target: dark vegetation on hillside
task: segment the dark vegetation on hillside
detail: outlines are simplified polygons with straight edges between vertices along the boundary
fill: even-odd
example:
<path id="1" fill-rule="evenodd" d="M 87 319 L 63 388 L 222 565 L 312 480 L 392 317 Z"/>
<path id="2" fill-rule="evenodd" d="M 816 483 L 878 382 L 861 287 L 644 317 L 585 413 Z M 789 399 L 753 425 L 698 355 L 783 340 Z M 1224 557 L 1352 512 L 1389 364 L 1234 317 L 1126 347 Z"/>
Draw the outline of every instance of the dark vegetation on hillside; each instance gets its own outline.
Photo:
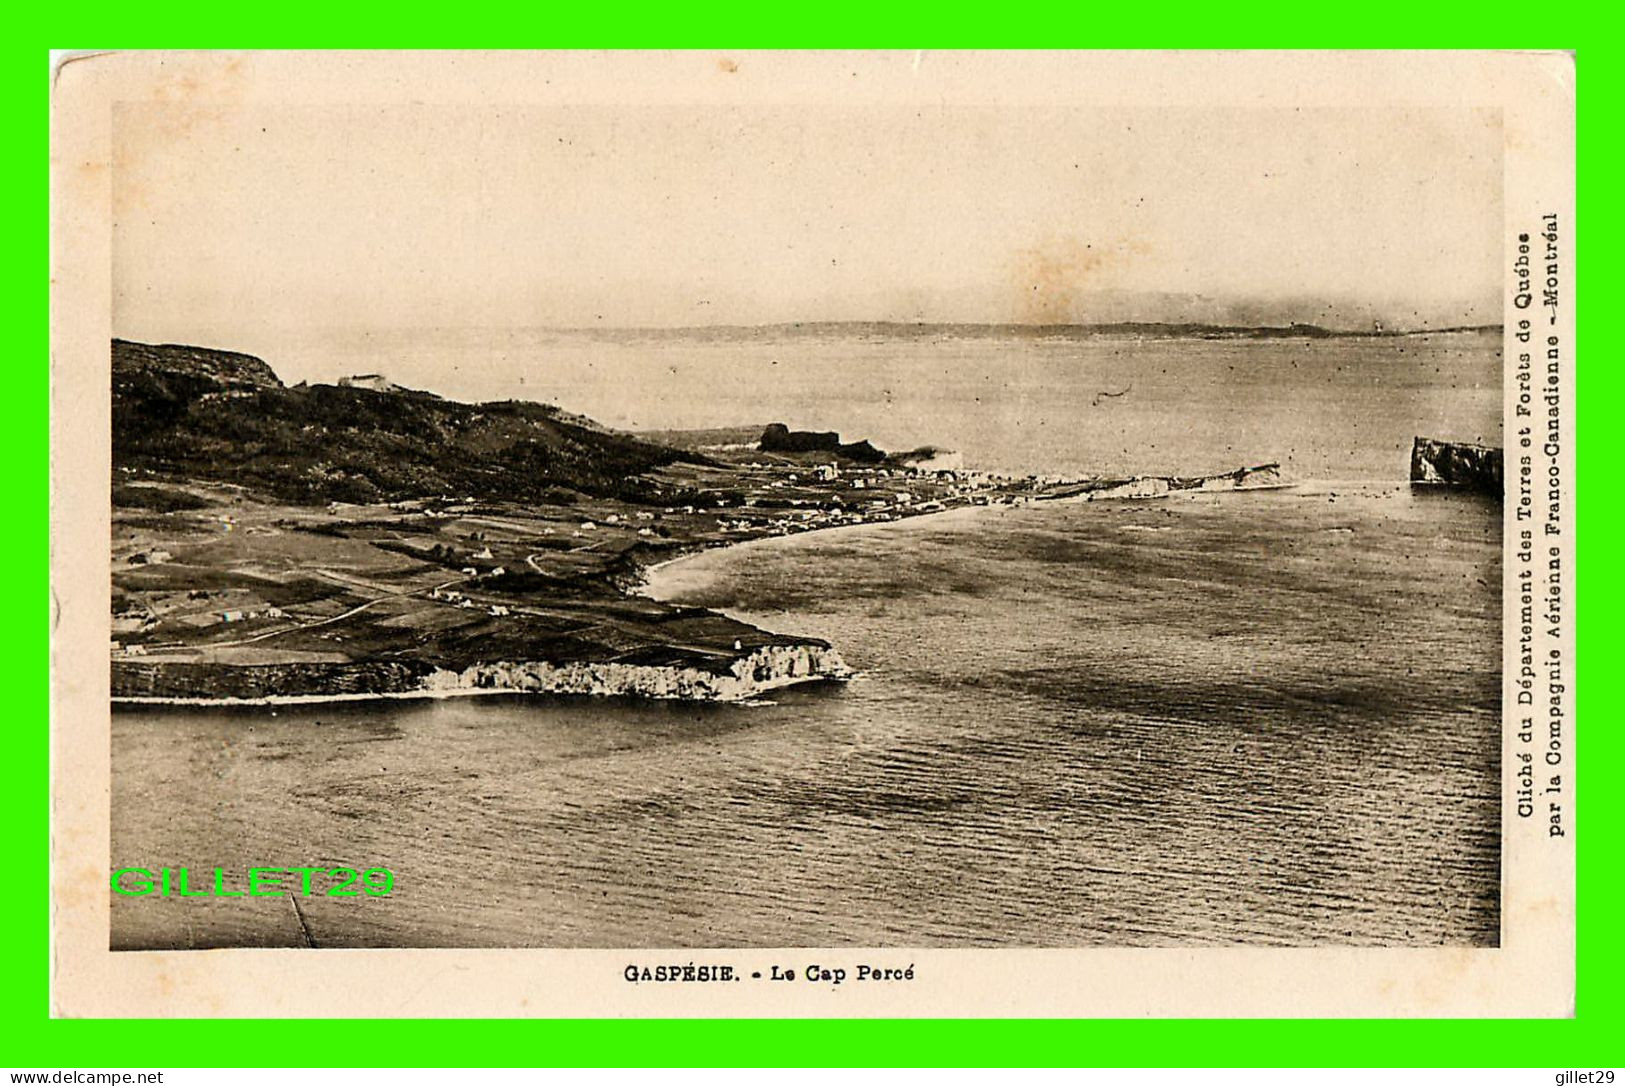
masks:
<path id="1" fill-rule="evenodd" d="M 703 457 L 579 423 L 549 405 L 518 401 L 466 404 L 415 391 L 386 392 L 324 385 L 285 387 L 266 363 L 251 356 L 185 346 L 140 344 L 113 340 L 113 468 L 161 477 L 232 482 L 281 501 L 311 504 L 450 496 L 519 501 L 555 500 L 562 491 L 633 501 L 660 501 L 667 495 L 641 474 L 678 460 L 704 464 Z"/>

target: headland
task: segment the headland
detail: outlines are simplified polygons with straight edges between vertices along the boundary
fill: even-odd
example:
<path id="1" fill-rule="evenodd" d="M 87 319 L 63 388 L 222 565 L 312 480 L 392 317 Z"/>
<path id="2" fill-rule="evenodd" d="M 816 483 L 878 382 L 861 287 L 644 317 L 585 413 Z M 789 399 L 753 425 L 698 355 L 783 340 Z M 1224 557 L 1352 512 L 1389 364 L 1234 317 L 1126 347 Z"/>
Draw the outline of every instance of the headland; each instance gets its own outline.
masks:
<path id="1" fill-rule="evenodd" d="M 633 592 L 650 568 L 697 551 L 767 537 L 930 515 L 952 509 L 1053 500 L 1160 497 L 1181 490 L 1247 489 L 1280 483 L 1275 464 L 1196 478 L 1038 478 L 968 470 L 946 449 L 886 453 L 864 440 L 770 424 L 739 429 L 631 435 L 532 401 L 462 404 L 370 374 L 329 385 L 286 386 L 263 360 L 235 352 L 113 341 L 113 468 L 111 686 L 114 702 L 217 705 L 517 693 L 741 701 L 788 684 L 848 677 L 836 646 L 816 638 L 767 631 L 711 611 L 661 602 Z"/>

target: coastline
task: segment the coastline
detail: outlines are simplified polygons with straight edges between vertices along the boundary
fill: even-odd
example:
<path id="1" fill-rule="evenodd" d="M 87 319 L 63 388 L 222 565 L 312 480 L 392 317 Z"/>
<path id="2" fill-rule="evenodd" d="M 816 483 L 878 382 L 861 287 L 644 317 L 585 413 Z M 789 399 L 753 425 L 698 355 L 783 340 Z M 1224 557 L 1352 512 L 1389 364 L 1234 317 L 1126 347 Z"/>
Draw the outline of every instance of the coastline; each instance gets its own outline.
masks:
<path id="1" fill-rule="evenodd" d="M 115 612 L 110 701 L 115 705 L 269 706 L 377 699 L 417 699 L 505 692 L 739 702 L 791 684 L 852 676 L 831 643 L 774 631 L 772 618 L 673 603 L 687 564 L 700 556 L 784 538 L 921 521 L 988 508 L 1255 489 L 1242 484 L 1280 480 L 1275 463 L 1204 477 L 1010 477 L 977 470 L 824 463 L 742 451 L 732 460 L 657 469 L 644 485 L 664 491 L 664 501 L 581 495 L 538 503 L 443 496 L 357 504 L 331 501 L 325 511 L 275 504 L 243 505 L 240 495 L 216 493 L 205 483 L 152 480 L 124 488 L 135 509 L 174 504 L 179 511 L 124 520 L 126 541 L 114 550 Z M 221 541 L 220 524 L 229 540 L 254 536 L 252 563 L 240 569 L 242 549 Z M 228 660 L 207 655 L 215 647 L 243 654 Z M 178 499 L 162 487 L 189 486 Z"/>
<path id="2" fill-rule="evenodd" d="M 905 524 L 913 524 L 929 520 L 938 522 L 955 515 L 967 519 L 987 510 L 1011 508 L 1005 505 L 983 505 L 967 504 L 939 510 L 911 514 L 891 521 L 822 526 L 786 535 L 765 535 L 717 546 L 697 547 L 641 568 L 640 580 L 629 590 L 634 594 L 665 603 L 671 602 L 669 593 L 663 587 L 661 574 L 670 581 L 672 569 L 708 556 L 736 553 L 769 545 L 792 546 L 790 541 L 806 539 L 816 536 L 826 539 L 841 533 L 866 534 Z M 739 617 L 723 610 L 718 612 L 734 618 Z"/>
<path id="3" fill-rule="evenodd" d="M 671 602 L 671 593 L 661 581 L 670 578 L 672 570 L 705 557 L 767 546 L 794 546 L 791 541 L 817 537 L 827 538 L 843 533 L 861 534 L 927 521 L 941 522 L 950 517 L 969 519 L 996 510 L 1054 505 L 1063 506 L 1107 502 L 1134 505 L 1176 499 L 1189 501 L 1255 493 L 1272 493 L 1288 490 L 1310 495 L 1369 489 L 1392 491 L 1409 489 L 1410 484 L 1403 478 L 1351 478 L 1347 479 L 1294 479 L 1268 484 L 1218 489 L 1188 488 L 1151 495 L 1087 494 L 1010 503 L 956 505 L 945 509 L 909 514 L 890 521 L 822 526 L 785 535 L 764 535 L 716 546 L 700 546 L 687 549 L 640 568 L 640 580 L 628 591 L 661 602 Z"/>
<path id="4" fill-rule="evenodd" d="M 778 675 L 753 680 L 739 692 L 693 696 L 689 694 L 646 692 L 663 669 L 641 667 L 626 688 L 589 690 L 531 689 L 515 686 L 420 686 L 409 689 L 299 694 L 271 694 L 253 697 L 141 695 L 111 695 L 112 706 L 168 706 L 180 708 L 230 708 L 314 705 L 379 700 L 424 700 L 501 695 L 581 697 L 633 696 L 652 699 L 738 704 L 786 687 L 818 682 L 845 682 L 857 676 L 831 647 L 828 651 L 836 664 L 828 670 L 802 675 Z M 901 523 L 941 519 L 950 515 L 971 516 L 979 510 L 1004 507 L 967 504 L 944 509 L 911 513 L 892 521 L 817 526 L 785 535 L 764 535 L 724 543 L 689 547 L 647 566 L 637 565 L 633 582 L 622 589 L 623 593 L 665 603 L 670 601 L 660 586 L 660 573 L 705 556 L 814 535 L 870 531 Z M 485 667 L 506 668 L 526 666 L 560 669 L 574 665 L 559 665 L 543 659 L 521 663 L 495 662 Z M 637 666 L 608 662 L 598 666 L 632 669 Z M 747 622 L 725 610 L 710 609 L 729 618 Z M 424 681 L 434 681 L 432 673 Z"/>
<path id="5" fill-rule="evenodd" d="M 502 694 L 577 697 L 624 697 L 695 702 L 742 703 L 787 686 L 824 681 L 846 681 L 853 673 L 830 644 L 811 638 L 782 640 L 755 648 L 732 659 L 726 668 L 612 661 L 499 660 L 475 663 L 458 670 L 441 667 L 396 679 L 412 684 L 392 689 L 335 690 L 298 694 L 273 693 L 188 695 L 182 694 L 114 694 L 109 701 L 116 706 L 163 705 L 179 707 L 238 707 L 316 704 L 359 701 L 432 699 Z M 155 688 L 186 686 L 184 665 L 172 665 L 167 671 L 160 669 L 149 673 Z M 264 677 L 251 667 L 226 668 L 225 673 L 254 690 Z M 327 681 L 345 682 L 353 677 L 337 664 Z"/>
<path id="6" fill-rule="evenodd" d="M 426 688 L 413 690 L 323 694 L 268 695 L 260 698 L 186 698 L 178 697 L 114 696 L 109 699 L 112 707 L 165 706 L 184 708 L 235 708 L 315 705 L 386 700 L 398 701 L 429 700 L 500 696 L 523 697 L 598 697 L 631 696 L 643 699 L 732 704 L 742 704 L 766 693 L 792 686 L 823 682 L 844 682 L 856 676 L 831 674 L 790 677 L 758 683 L 750 694 L 742 697 L 701 699 L 644 695 L 613 695 L 530 690 L 514 687 Z"/>
<path id="7" fill-rule="evenodd" d="M 525 693 L 517 690 L 471 689 L 435 690 L 427 689 L 357 693 L 269 695 L 258 698 L 201 697 L 195 698 L 156 696 L 112 696 L 109 703 L 115 706 L 232 707 L 312 705 L 379 700 L 420 700 Z"/>
<path id="8" fill-rule="evenodd" d="M 434 665 L 406 689 L 338 690 L 324 692 L 229 695 L 114 694 L 109 701 L 114 707 L 161 706 L 205 708 L 292 706 L 383 700 L 422 700 L 499 695 L 583 697 L 622 697 L 738 704 L 789 686 L 822 681 L 846 681 L 856 676 L 832 647 L 816 639 L 774 634 L 753 623 L 752 617 L 713 607 L 706 610 L 777 639 L 779 647 L 813 655 L 819 661 L 799 674 L 779 673 L 771 666 L 764 675 L 757 656 L 780 649 L 764 648 L 734 659 L 731 673 L 718 675 L 689 668 L 618 663 L 614 660 L 559 662 L 544 659 L 502 660 L 472 664 L 459 672 Z M 915 522 L 939 522 L 950 516 L 968 520 L 984 511 L 1047 503 L 1029 496 L 1000 502 L 956 504 L 940 509 L 899 511 L 893 519 L 809 526 L 791 531 L 675 548 L 659 561 L 646 565 L 636 562 L 613 582 L 618 594 L 671 605 L 684 568 L 702 557 L 770 544 L 781 545 L 801 537 L 868 532 Z M 1275 487 L 1239 487 L 1224 491 L 1202 490 L 1176 491 L 1175 495 L 1192 497 L 1270 489 Z M 1144 500 L 1137 494 L 1101 494 L 1097 500 Z M 1079 497 L 1050 498 L 1056 505 L 1073 504 Z M 358 670 L 367 666 L 359 661 L 350 666 Z M 1151 497 L 1169 498 L 1167 491 Z M 165 666 L 160 659 L 149 666 Z"/>
<path id="9" fill-rule="evenodd" d="M 189 801 L 203 818 L 241 782 L 276 793 L 360 779 L 370 766 L 410 767 L 412 792 L 367 772 L 357 800 L 289 804 L 265 835 L 308 823 L 312 813 L 378 802 L 410 847 L 420 847 L 420 827 L 455 809 L 463 833 L 443 840 L 451 856 L 483 847 L 488 816 L 522 812 L 525 841 L 547 831 L 557 863 L 535 872 L 535 913 L 487 909 L 480 936 L 493 945 L 521 926 L 552 922 L 551 887 L 568 878 L 596 890 L 588 869 L 654 854 L 724 856 L 705 876 L 727 877 L 725 842 L 742 831 L 791 895 L 805 868 L 781 862 L 771 846 L 792 825 L 829 826 L 846 833 L 833 856 L 867 871 L 890 853 L 879 832 L 957 834 L 939 857 L 947 880 L 977 860 L 979 826 L 999 816 L 1030 826 L 1012 847 L 1031 850 L 1036 833 L 1063 832 L 1113 849 L 1117 821 L 1047 820 L 1035 812 L 1057 801 L 1135 803 L 1136 781 L 1102 793 L 1084 782 L 1129 763 L 1165 782 L 1219 782 L 1229 790 L 1211 825 L 1234 838 L 1235 811 L 1257 788 L 1236 766 L 1255 757 L 1278 773 L 1269 786 L 1290 796 L 1329 740 L 1348 756 L 1345 797 L 1358 797 L 1372 748 L 1387 743 L 1380 730 L 1336 723 L 1378 721 L 1402 711 L 1442 740 L 1452 775 L 1472 768 L 1449 752 L 1475 751 L 1485 683 L 1463 680 L 1458 717 L 1445 715 L 1438 702 L 1371 696 L 1389 657 L 1378 657 L 1316 701 L 1318 650 L 1295 650 L 1290 673 L 1235 677 L 1234 653 L 1266 667 L 1276 659 L 1276 607 L 1302 617 L 1298 628 L 1341 644 L 1345 620 L 1388 621 L 1365 573 L 1381 567 L 1368 548 L 1395 555 L 1412 551 L 1380 528 L 1395 521 L 1375 500 L 1344 508 L 1345 481 L 1316 481 L 1307 489 L 1340 491 L 1336 504 L 1279 493 L 1194 497 L 1163 513 L 1164 502 L 1012 509 L 993 517 L 921 521 L 917 527 L 741 552 L 718 546 L 715 562 L 677 562 L 656 573 L 710 584 L 680 598 L 752 612 L 766 626 L 833 640 L 863 675 L 850 686 L 795 687 L 739 706 L 574 698 L 203 708 L 126 706 L 113 716 L 128 817 L 118 831 L 131 846 L 168 840 L 174 829 L 136 802 L 128 781 L 173 780 L 176 752 L 188 753 Z M 1300 542 L 1277 548 L 1265 611 L 1237 619 L 1231 588 L 1250 582 L 1259 539 Z M 1458 627 L 1451 607 L 1422 606 L 1405 636 L 1422 652 Z M 416 908 L 406 915 L 416 934 L 467 938 L 466 913 Z M 962 904 L 952 900 L 925 921 L 917 903 L 897 902 L 898 917 L 931 938 Z M 1417 907 L 1443 920 L 1494 924 L 1452 896 L 1445 913 L 1418 884 Z M 1341 585 L 1325 624 L 1298 605 L 1310 585 Z M 964 574 L 933 599 L 929 571 L 963 561 Z M 664 923 L 636 880 L 623 905 Z M 682 892 L 693 865 L 678 859 L 662 886 Z M 1322 543 L 1314 531 L 1353 522 L 1356 538 Z M 1193 574 L 1216 588 L 1193 606 L 1183 604 Z M 569 797 L 569 805 L 536 794 L 539 771 Z M 1430 591 L 1454 592 L 1454 565 L 1427 579 Z M 1373 494 L 1409 492 L 1394 479 L 1358 481 Z M 1177 653 L 1183 669 L 1160 675 L 1146 664 Z M 1304 714 L 1312 741 L 1280 717 L 1286 708 Z M 1166 556 L 1199 542 L 1194 570 Z M 1439 759 L 1406 760 L 1425 785 Z M 1450 660 L 1419 654 L 1416 661 L 1454 676 Z M 1284 815 L 1318 827 L 1312 803 Z M 1408 529 L 1409 539 L 1437 536 L 1432 519 Z M 1075 629 L 1079 613 L 1109 625 L 1099 632 Z M 616 799 L 617 781 L 641 789 L 631 804 Z M 1242 826 L 1274 837 L 1274 816 Z M 1154 863 L 1163 843 L 1134 836 Z M 1123 528 L 1173 524 L 1153 538 Z M 1033 917 L 1034 938 L 1043 939 L 1052 916 Z M 775 909 L 769 921 L 793 925 L 797 914 Z M 1239 843 L 1236 869 L 1257 870 Z M 603 835 L 582 810 L 616 825 Z M 980 612 L 989 623 L 964 624 L 954 616 Z M 228 808 L 231 817 L 257 817 L 242 803 Z M 1450 512 L 1422 495 L 1418 508 Z M 1462 659 L 1492 668 L 1482 652 Z M 1417 730 L 1402 729 L 1407 753 Z"/>

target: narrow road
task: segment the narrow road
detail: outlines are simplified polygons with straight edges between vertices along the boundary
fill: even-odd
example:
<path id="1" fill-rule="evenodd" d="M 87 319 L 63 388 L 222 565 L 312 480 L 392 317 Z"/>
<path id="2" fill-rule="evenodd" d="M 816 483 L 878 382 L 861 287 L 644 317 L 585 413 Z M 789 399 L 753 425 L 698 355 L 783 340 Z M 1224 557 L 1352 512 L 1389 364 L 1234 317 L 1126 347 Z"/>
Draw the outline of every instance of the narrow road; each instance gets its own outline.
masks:
<path id="1" fill-rule="evenodd" d="M 465 583 L 469 578 L 461 577 L 443 583 L 428 590 L 410 589 L 386 594 L 364 602 L 338 615 L 312 622 L 283 627 L 238 640 L 192 645 L 177 642 L 173 643 L 155 644 L 152 648 L 190 647 L 210 649 L 248 645 L 293 632 L 318 628 L 345 620 L 376 604 L 389 600 L 442 590 L 453 585 Z M 327 571 L 314 571 L 346 583 L 354 583 Z"/>

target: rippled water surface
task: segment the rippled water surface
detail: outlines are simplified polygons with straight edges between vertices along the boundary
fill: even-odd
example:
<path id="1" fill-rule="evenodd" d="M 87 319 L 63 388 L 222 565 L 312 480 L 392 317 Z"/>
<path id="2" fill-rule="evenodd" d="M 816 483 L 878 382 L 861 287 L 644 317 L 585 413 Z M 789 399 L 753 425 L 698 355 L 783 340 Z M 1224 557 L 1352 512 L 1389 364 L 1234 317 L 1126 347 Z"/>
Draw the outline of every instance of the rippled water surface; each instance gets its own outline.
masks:
<path id="1" fill-rule="evenodd" d="M 1359 483 L 1164 501 L 973 510 L 876 527 L 818 533 L 710 553 L 663 570 L 652 590 L 835 642 L 862 676 L 851 684 L 780 692 L 772 705 L 740 707 L 502 698 L 246 711 L 123 711 L 114 716 L 114 865 L 269 866 L 340 863 L 393 868 L 398 888 L 388 899 L 300 902 L 311 938 L 320 946 L 952 945 L 1489 944 L 1498 938 L 1499 506 L 1469 496 L 1413 495 L 1405 485 Z M 115 899 L 114 946 L 299 945 L 304 937 L 287 901 Z"/>
<path id="2" fill-rule="evenodd" d="M 1464 334 L 1394 339 L 1249 341 L 859 337 L 571 336 L 507 333 L 414 334 L 319 346 L 307 363 L 377 371 L 454 396 L 550 398 L 613 423 L 658 428 L 783 420 L 902 447 L 933 441 L 961 450 L 970 464 L 1031 470 L 1196 473 L 1278 458 L 1292 478 L 1367 480 L 1197 499 L 980 510 L 716 551 L 661 571 L 655 592 L 834 642 L 862 676 L 846 686 L 779 692 L 773 705 L 739 707 L 501 698 L 268 710 L 119 712 L 113 717 L 113 861 L 116 866 L 385 866 L 398 878 L 389 898 L 287 900 L 113 898 L 114 946 L 301 945 L 352 946 L 1397 944 L 1494 943 L 1498 927 L 1498 506 L 1468 496 L 1414 495 L 1402 484 L 1412 435 L 1499 442 L 1499 356 L 1494 336 Z"/>

